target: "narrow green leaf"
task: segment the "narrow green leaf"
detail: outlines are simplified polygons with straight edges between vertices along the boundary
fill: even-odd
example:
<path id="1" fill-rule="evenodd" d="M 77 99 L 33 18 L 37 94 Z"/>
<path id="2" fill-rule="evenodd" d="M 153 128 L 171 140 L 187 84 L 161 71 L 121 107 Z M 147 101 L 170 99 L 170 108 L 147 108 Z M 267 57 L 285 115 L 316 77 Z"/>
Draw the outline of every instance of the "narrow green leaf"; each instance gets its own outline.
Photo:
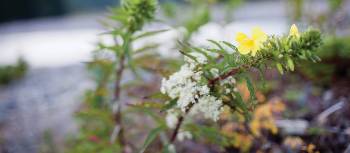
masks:
<path id="1" fill-rule="evenodd" d="M 220 50 L 224 50 L 224 48 L 219 44 L 221 43 L 215 42 L 217 41 L 211 40 L 209 39 L 208 41 L 217 46 Z"/>
<path id="2" fill-rule="evenodd" d="M 170 109 L 177 104 L 177 100 L 179 100 L 177 98 L 175 99 L 170 100 L 167 104 L 164 105 L 161 111 L 162 111 L 162 112 L 167 110 Z"/>
<path id="3" fill-rule="evenodd" d="M 143 98 L 148 99 L 158 99 L 164 101 L 166 101 L 170 99 L 168 96 L 160 92 L 156 92 L 152 94 L 145 97 Z"/>
<path id="4" fill-rule="evenodd" d="M 144 153 L 147 148 L 155 139 L 160 133 L 163 129 L 163 127 L 161 126 L 159 127 L 158 127 L 154 129 L 151 130 L 148 135 L 146 139 L 142 148 L 139 153 Z"/>
<path id="5" fill-rule="evenodd" d="M 235 92 L 234 95 L 235 95 L 236 103 L 237 105 L 235 106 L 238 106 L 243 112 L 243 114 L 246 120 L 250 120 L 251 119 L 249 111 L 246 104 L 243 100 L 240 94 L 241 93 Z"/>
<path id="6" fill-rule="evenodd" d="M 169 31 L 169 29 L 164 29 L 162 30 L 158 30 L 145 32 L 134 37 L 133 40 L 135 40 L 146 37 L 151 36 L 164 32 Z"/>
<path id="7" fill-rule="evenodd" d="M 230 43 L 225 41 L 222 41 L 225 45 L 229 47 L 235 51 L 238 51 L 237 47 Z"/>
<path id="8" fill-rule="evenodd" d="M 145 52 L 155 50 L 158 46 L 159 48 L 159 44 L 148 44 L 150 45 L 146 45 L 140 48 L 135 50 L 134 53 L 135 54 L 144 53 Z"/>
<path id="9" fill-rule="evenodd" d="M 279 73 L 283 75 L 284 73 L 282 65 L 280 63 L 276 63 L 276 68 L 278 69 Z"/>
<path id="10" fill-rule="evenodd" d="M 255 90 L 253 85 L 249 77 L 248 76 L 244 76 L 244 78 L 246 81 L 247 87 L 250 93 L 250 99 L 251 101 L 255 99 L 256 97 Z"/>
<path id="11" fill-rule="evenodd" d="M 136 107 L 140 107 L 141 109 L 144 108 L 156 109 L 160 109 L 164 107 L 164 104 L 162 103 L 151 101 L 143 101 L 143 102 L 138 104 L 132 105 L 130 106 Z"/>
<path id="12" fill-rule="evenodd" d="M 287 57 L 287 62 L 288 66 L 291 71 L 294 71 L 294 63 L 290 57 Z"/>
<path id="13" fill-rule="evenodd" d="M 183 54 L 183 55 L 188 57 L 197 62 L 198 62 L 196 58 L 188 53 L 181 50 L 180 49 L 180 53 Z"/>
<path id="14" fill-rule="evenodd" d="M 262 88 L 266 88 L 266 81 L 264 77 L 263 66 L 261 66 L 259 67 L 258 68 L 260 81 L 262 82 Z"/>

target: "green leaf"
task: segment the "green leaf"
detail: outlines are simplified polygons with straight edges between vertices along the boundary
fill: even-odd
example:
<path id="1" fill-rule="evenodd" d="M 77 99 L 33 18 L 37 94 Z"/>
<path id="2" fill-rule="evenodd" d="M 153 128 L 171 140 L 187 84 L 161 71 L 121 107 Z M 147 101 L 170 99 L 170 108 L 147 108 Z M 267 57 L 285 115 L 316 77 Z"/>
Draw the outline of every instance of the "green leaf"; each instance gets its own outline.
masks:
<path id="1" fill-rule="evenodd" d="M 225 145 L 227 141 L 226 137 L 223 135 L 221 133 L 218 127 L 214 126 L 207 126 L 195 124 L 187 124 L 186 129 L 188 129 L 192 133 L 197 136 L 200 137 L 206 137 L 206 139 L 212 143 L 220 145 Z"/>
<path id="2" fill-rule="evenodd" d="M 236 99 L 237 105 L 235 106 L 238 106 L 243 112 L 243 114 L 246 120 L 250 120 L 251 118 L 248 108 L 246 104 L 243 100 L 240 94 L 241 93 L 235 92 L 234 94 Z"/>
<path id="3" fill-rule="evenodd" d="M 150 44 L 146 45 L 140 48 L 135 50 L 134 53 L 135 54 L 143 53 L 148 51 L 152 51 L 158 48 L 159 46 L 159 44 Z"/>
<path id="4" fill-rule="evenodd" d="M 122 32 L 118 30 L 114 29 L 116 30 L 107 31 L 99 34 L 100 35 L 109 35 L 116 36 L 122 34 Z"/>
<path id="5" fill-rule="evenodd" d="M 290 57 L 287 57 L 287 62 L 288 66 L 291 71 L 294 71 L 294 63 Z"/>
<path id="6" fill-rule="evenodd" d="M 166 1 L 166 2 L 160 4 L 162 4 L 161 7 L 163 12 L 165 16 L 169 18 L 173 18 L 177 16 L 176 15 L 177 4 L 173 2 Z"/>
<path id="7" fill-rule="evenodd" d="M 217 41 L 211 40 L 209 39 L 208 41 L 215 45 L 221 50 L 223 51 L 225 49 L 219 44 L 221 43 L 215 42 Z"/>
<path id="8" fill-rule="evenodd" d="M 248 76 L 244 76 L 244 78 L 246 81 L 247 87 L 250 93 L 250 99 L 251 101 L 255 99 L 256 97 L 256 96 L 255 92 L 254 87 L 249 77 Z"/>
<path id="9" fill-rule="evenodd" d="M 150 101 L 143 101 L 143 102 L 139 104 L 131 105 L 131 106 L 143 108 L 149 108 L 160 109 L 164 107 L 164 104 L 162 103 Z"/>
<path id="10" fill-rule="evenodd" d="M 161 126 L 165 126 L 166 124 L 164 120 L 160 115 L 155 113 L 155 112 L 148 108 L 142 107 L 144 108 L 140 107 L 138 108 L 137 109 L 137 110 L 143 112 L 147 115 L 151 117 L 157 124 Z"/>
<path id="11" fill-rule="evenodd" d="M 280 63 L 276 63 L 276 68 L 278 69 L 279 73 L 283 75 L 284 73 L 282 65 Z"/>
<path id="12" fill-rule="evenodd" d="M 154 129 L 151 130 L 148 135 L 144 143 L 142 148 L 139 153 L 144 153 L 148 146 L 151 144 L 164 128 L 161 126 L 159 127 L 158 127 Z"/>
<path id="13" fill-rule="evenodd" d="M 183 54 L 183 55 L 188 57 L 197 62 L 198 62 L 196 58 L 197 57 L 195 57 L 191 55 L 187 52 L 180 50 L 180 53 Z"/>
<path id="14" fill-rule="evenodd" d="M 142 38 L 155 35 L 163 32 L 169 31 L 169 29 L 164 29 L 162 30 L 158 30 L 145 32 L 134 37 L 132 40 L 136 40 Z"/>
<path id="15" fill-rule="evenodd" d="M 168 99 L 170 98 L 166 95 L 160 92 L 156 92 L 152 94 L 145 97 L 147 99 L 158 99 L 164 101 L 170 100 Z"/>
<path id="16" fill-rule="evenodd" d="M 266 88 L 266 81 L 264 77 L 264 71 L 263 70 L 264 68 L 262 64 L 259 68 L 258 66 L 259 78 L 260 78 L 260 82 L 262 82 L 262 88 Z"/>
<path id="17" fill-rule="evenodd" d="M 175 98 L 177 99 L 173 99 L 166 104 L 164 106 L 161 111 L 162 111 L 162 112 L 167 110 L 170 109 L 177 104 L 177 100 L 179 99 Z"/>
<path id="18" fill-rule="evenodd" d="M 238 51 L 237 47 L 230 43 L 225 41 L 222 41 L 225 45 L 229 47 L 235 51 Z"/>

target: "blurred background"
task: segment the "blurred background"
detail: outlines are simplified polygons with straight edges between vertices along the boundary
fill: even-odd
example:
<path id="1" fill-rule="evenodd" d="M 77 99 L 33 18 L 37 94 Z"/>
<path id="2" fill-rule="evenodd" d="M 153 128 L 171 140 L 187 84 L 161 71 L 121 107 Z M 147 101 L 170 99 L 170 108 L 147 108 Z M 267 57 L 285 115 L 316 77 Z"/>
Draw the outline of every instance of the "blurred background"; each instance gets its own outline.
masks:
<path id="1" fill-rule="evenodd" d="M 118 5 L 120 1 L 112 0 L 0 0 L 0 124 L 0 153 L 32 153 L 43 152 L 43 146 L 51 149 L 60 152 L 68 134 L 73 133 L 78 129 L 73 116 L 79 106 L 85 90 L 95 85 L 90 79 L 84 63 L 90 61 L 97 42 L 102 39 L 98 35 L 105 30 L 101 23 L 107 14 L 107 8 Z M 291 23 L 297 23 L 302 31 L 310 25 L 322 29 L 326 36 L 330 36 L 326 43 L 328 51 L 341 50 L 331 55 L 325 55 L 329 60 L 324 63 L 326 68 L 312 65 L 317 72 L 300 72 L 302 78 L 308 80 L 303 86 L 291 86 L 287 93 L 278 93 L 281 97 L 285 95 L 286 101 L 298 101 L 296 108 L 314 106 L 309 113 L 303 112 L 293 117 L 303 116 L 301 118 L 306 120 L 315 117 L 311 114 L 318 114 L 335 104 L 348 108 L 350 88 L 350 71 L 348 71 L 350 64 L 350 40 L 348 36 L 350 32 L 350 2 L 346 0 L 245 0 L 232 10 L 224 11 L 225 3 L 220 3 L 211 7 L 212 15 L 212 20 L 202 26 L 193 35 L 191 41 L 199 45 L 207 39 L 234 41 L 236 31 L 248 31 L 255 26 L 261 26 L 268 34 L 280 34 L 288 32 Z M 148 29 L 167 26 L 182 27 L 176 22 L 187 16 L 183 14 L 175 14 L 178 18 L 171 19 L 165 17 L 164 8 L 160 8 L 157 12 L 157 17 L 166 21 L 169 25 L 162 23 L 148 25 Z M 341 114 L 345 118 L 334 122 L 345 124 L 338 125 L 345 135 L 340 142 L 341 149 L 345 150 L 349 141 L 350 127 L 349 123 L 350 114 Z M 192 9 L 183 1 L 173 0 L 178 9 Z M 162 37 L 175 37 L 179 34 L 174 32 L 166 33 Z M 317 105 L 319 99 L 326 99 L 327 104 Z M 308 94 L 312 94 L 320 92 L 309 99 Z M 320 84 L 314 91 L 313 84 Z M 328 141 L 333 139 L 327 138 L 321 141 Z M 344 80 L 341 82 L 334 82 L 334 80 Z M 227 11 L 229 19 L 225 18 Z M 329 77 L 328 81 L 323 79 Z"/>

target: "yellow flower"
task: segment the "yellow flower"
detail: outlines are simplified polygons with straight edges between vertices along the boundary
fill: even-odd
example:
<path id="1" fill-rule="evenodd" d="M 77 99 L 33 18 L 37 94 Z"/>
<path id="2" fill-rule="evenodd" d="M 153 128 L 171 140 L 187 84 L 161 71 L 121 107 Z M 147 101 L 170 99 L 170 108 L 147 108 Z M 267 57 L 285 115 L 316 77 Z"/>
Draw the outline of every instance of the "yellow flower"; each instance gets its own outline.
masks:
<path id="1" fill-rule="evenodd" d="M 255 56 L 257 52 L 257 51 L 261 49 L 263 43 L 267 40 L 267 34 L 260 29 L 262 28 L 256 27 L 252 29 L 252 36 L 251 38 L 249 37 L 245 34 L 241 32 L 238 32 L 236 36 L 236 41 L 239 43 L 238 50 L 241 54 L 247 54 L 251 53 L 252 56 Z"/>
<path id="2" fill-rule="evenodd" d="M 304 144 L 303 140 L 299 137 L 295 137 L 289 136 L 283 141 L 283 144 L 289 147 L 294 150 L 299 148 Z"/>
<path id="3" fill-rule="evenodd" d="M 277 100 L 279 99 L 273 99 L 274 101 L 269 102 L 265 104 L 261 105 L 257 108 L 253 114 L 253 119 L 250 123 L 249 125 L 252 132 L 255 136 L 260 137 L 261 135 L 261 130 L 266 129 L 264 130 L 268 130 L 273 134 L 277 134 L 278 130 L 277 126 L 275 122 L 274 113 L 278 113 L 282 112 L 285 108 L 284 104 L 280 101 Z"/>
<path id="4" fill-rule="evenodd" d="M 289 35 L 292 36 L 299 37 L 299 32 L 298 27 L 294 24 L 293 24 L 290 29 L 290 31 Z"/>

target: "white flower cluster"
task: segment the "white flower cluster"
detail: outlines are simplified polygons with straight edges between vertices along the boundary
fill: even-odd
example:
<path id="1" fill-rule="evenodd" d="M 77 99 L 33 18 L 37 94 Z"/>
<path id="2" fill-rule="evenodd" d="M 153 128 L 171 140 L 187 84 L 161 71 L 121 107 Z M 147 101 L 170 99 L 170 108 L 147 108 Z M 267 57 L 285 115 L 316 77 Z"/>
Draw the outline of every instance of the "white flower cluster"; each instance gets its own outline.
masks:
<path id="1" fill-rule="evenodd" d="M 161 93 L 166 94 L 173 99 L 178 98 L 177 105 L 183 112 L 187 111 L 188 107 L 193 106 L 194 110 L 191 110 L 191 114 L 204 113 L 205 118 L 210 118 L 215 121 L 219 119 L 219 116 L 222 110 L 222 101 L 214 96 L 210 95 L 209 86 L 200 84 L 201 76 L 203 72 L 197 69 L 198 65 L 207 63 L 207 59 L 204 55 L 198 53 L 194 53 L 190 54 L 196 59 L 194 60 L 187 57 L 185 59 L 185 64 L 181 67 L 180 71 L 176 72 L 167 79 L 162 79 Z"/>

